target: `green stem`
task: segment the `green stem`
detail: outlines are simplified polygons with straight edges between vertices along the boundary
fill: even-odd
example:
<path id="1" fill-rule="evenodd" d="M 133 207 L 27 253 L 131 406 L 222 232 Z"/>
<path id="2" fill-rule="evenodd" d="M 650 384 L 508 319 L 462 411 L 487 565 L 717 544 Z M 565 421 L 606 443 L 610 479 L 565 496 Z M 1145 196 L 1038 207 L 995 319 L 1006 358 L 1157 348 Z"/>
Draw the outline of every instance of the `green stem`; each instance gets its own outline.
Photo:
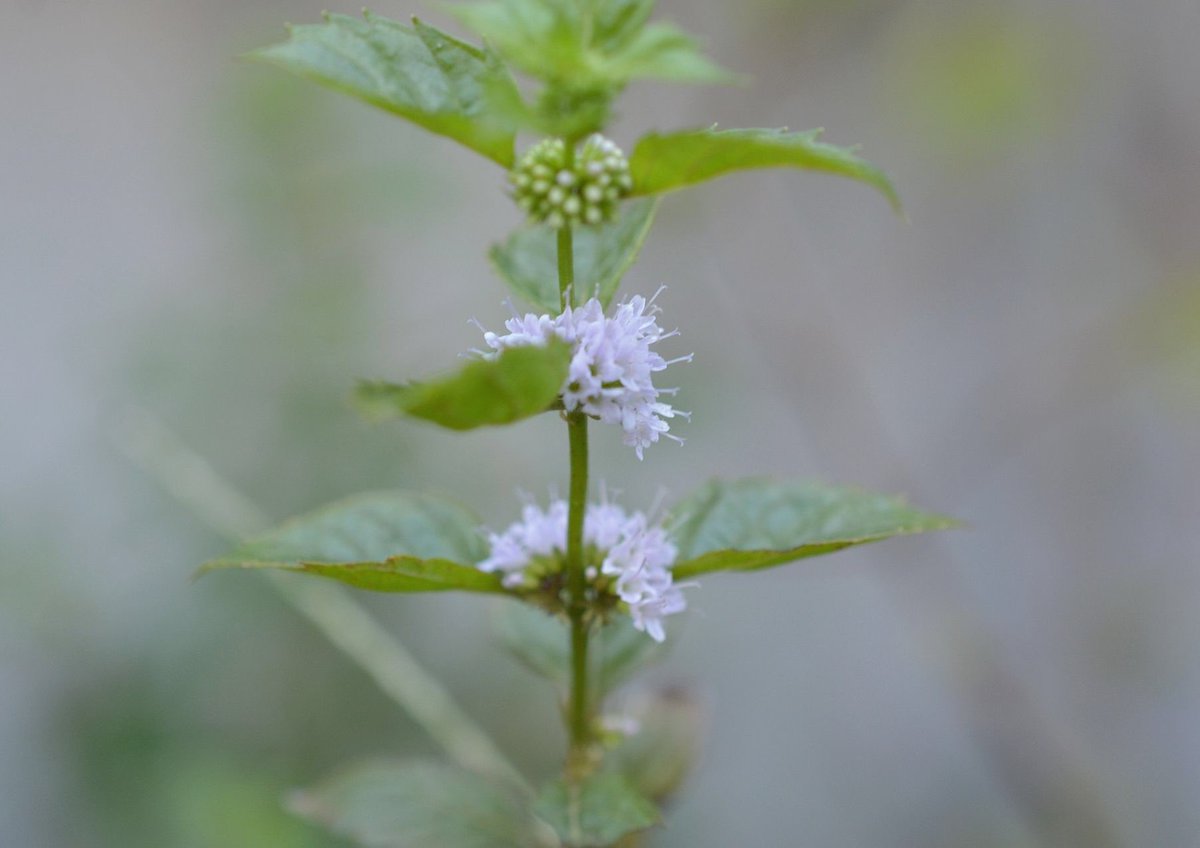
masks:
<path id="1" fill-rule="evenodd" d="M 569 226 L 564 226 L 558 230 L 557 248 L 558 252 L 558 266 L 560 297 L 561 306 L 564 311 L 569 304 L 571 299 L 569 290 L 574 282 L 573 251 L 573 229 Z"/>
<path id="2" fill-rule="evenodd" d="M 571 687 L 568 713 L 571 749 L 569 760 L 576 767 L 584 766 L 591 733 L 589 709 L 588 676 L 588 647 L 589 625 L 586 619 L 587 608 L 585 564 L 583 560 L 583 530 L 588 482 L 588 423 L 586 415 L 575 411 L 568 416 L 571 472 L 567 536 L 567 583 L 571 629 Z"/>
<path id="3" fill-rule="evenodd" d="M 574 282 L 573 228 L 568 224 L 559 228 L 557 232 L 557 257 L 560 299 L 561 307 L 564 311 L 574 298 L 570 290 Z M 565 139 L 565 163 L 568 170 L 573 169 L 575 158 L 575 141 L 571 139 Z"/>
<path id="4" fill-rule="evenodd" d="M 569 739 L 567 762 L 567 776 L 576 780 L 588 770 L 591 735 L 588 670 L 588 650 L 589 624 L 587 620 L 587 585 L 583 547 L 583 536 L 588 486 L 588 419 L 584 413 L 576 411 L 567 415 L 570 461 L 570 473 L 565 570 L 566 574 L 567 610 L 570 623 L 571 680 L 566 715 Z M 557 249 L 560 301 L 564 311 L 571 302 L 570 289 L 574 281 L 573 232 L 569 225 L 558 229 Z M 568 159 L 573 158 L 573 144 L 568 141 Z"/>

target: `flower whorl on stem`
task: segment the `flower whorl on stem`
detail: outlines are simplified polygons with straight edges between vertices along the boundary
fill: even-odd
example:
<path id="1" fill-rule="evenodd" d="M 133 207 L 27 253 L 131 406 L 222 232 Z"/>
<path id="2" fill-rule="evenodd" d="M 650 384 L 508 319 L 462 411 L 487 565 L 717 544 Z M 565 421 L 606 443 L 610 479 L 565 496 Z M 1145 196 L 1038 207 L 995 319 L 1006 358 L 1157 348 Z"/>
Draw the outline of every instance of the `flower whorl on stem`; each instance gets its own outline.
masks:
<path id="1" fill-rule="evenodd" d="M 491 350 L 483 355 L 492 357 L 507 348 L 529 345 L 543 345 L 554 335 L 573 346 L 573 354 L 561 394 L 565 411 L 579 410 L 606 423 L 621 425 L 625 444 L 634 448 L 640 460 L 645 449 L 663 436 L 682 443 L 682 439 L 669 432 L 668 418 L 689 416 L 660 399 L 662 395 L 674 395 L 674 389 L 657 389 L 651 377 L 676 362 L 691 361 L 691 354 L 667 361 L 650 346 L 676 335 L 678 331 L 664 332 L 657 322 L 659 308 L 640 294 L 620 303 L 609 318 L 599 300 L 592 298 L 580 307 L 567 307 L 561 315 L 515 314 L 505 323 L 506 335 L 484 331 L 484 341 Z"/>
<path id="2" fill-rule="evenodd" d="M 664 640 L 663 617 L 685 610 L 686 604 L 680 586 L 674 584 L 670 569 L 677 556 L 677 550 L 664 529 L 640 512 L 629 513 L 615 504 L 604 501 L 587 506 L 584 522 L 584 542 L 589 554 L 586 570 L 587 578 L 599 594 L 614 597 L 627 606 L 635 627 L 660 642 Z M 503 573 L 504 586 L 515 588 L 563 571 L 565 555 L 568 509 L 565 501 L 554 498 L 544 511 L 531 501 L 524 506 L 521 520 L 512 524 L 502 533 L 488 533 L 491 555 L 477 565 L 482 571 Z"/>

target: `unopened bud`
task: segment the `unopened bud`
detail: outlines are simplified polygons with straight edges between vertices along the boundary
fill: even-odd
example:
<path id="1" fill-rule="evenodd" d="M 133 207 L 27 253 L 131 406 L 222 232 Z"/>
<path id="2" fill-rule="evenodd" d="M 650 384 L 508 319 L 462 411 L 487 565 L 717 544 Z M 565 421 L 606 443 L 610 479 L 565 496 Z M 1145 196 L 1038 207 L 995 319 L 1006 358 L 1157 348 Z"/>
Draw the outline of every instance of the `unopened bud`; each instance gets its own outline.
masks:
<path id="1" fill-rule="evenodd" d="M 592 135 L 576 150 L 573 162 L 568 166 L 566 145 L 560 138 L 545 139 L 525 153 L 509 175 L 511 193 L 519 208 L 526 212 L 531 220 L 556 228 L 602 224 L 614 220 L 620 201 L 630 194 L 633 184 L 627 160 L 615 143 L 599 135 Z"/>

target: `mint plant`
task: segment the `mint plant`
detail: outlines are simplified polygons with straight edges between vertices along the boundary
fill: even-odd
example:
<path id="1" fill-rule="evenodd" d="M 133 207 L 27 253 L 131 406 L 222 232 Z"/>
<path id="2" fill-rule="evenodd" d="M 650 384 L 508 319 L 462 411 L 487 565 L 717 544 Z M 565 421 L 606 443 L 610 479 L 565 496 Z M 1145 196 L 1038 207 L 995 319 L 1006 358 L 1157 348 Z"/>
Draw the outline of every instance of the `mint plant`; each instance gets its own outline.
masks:
<path id="1" fill-rule="evenodd" d="M 664 372 L 691 361 L 691 354 L 672 350 L 680 333 L 661 324 L 663 292 L 616 297 L 652 226 L 661 195 L 748 168 L 791 167 L 844 175 L 872 185 L 898 206 L 888 178 L 852 151 L 821 142 L 816 131 L 690 129 L 644 135 L 628 155 L 603 134 L 617 96 L 636 79 L 708 84 L 733 78 L 702 55 L 693 40 L 669 24 L 649 22 L 654 0 L 489 0 L 450 7 L 485 44 L 474 46 L 415 19 L 408 25 L 366 13 L 362 19 L 328 14 L 322 24 L 292 27 L 289 40 L 251 55 L 349 94 L 474 150 L 507 171 L 503 182 L 526 222 L 488 254 L 499 277 L 531 311 L 514 311 L 501 333 L 487 330 L 466 365 L 445 376 L 410 382 L 361 382 L 354 397 L 366 415 L 416 417 L 455 430 L 507 425 L 538 415 L 558 415 L 566 425 L 567 497 L 521 503 L 519 521 L 490 531 L 465 507 L 429 495 L 401 492 L 360 495 L 291 521 L 202 567 L 204 571 L 233 567 L 293 571 L 376 592 L 470 592 L 504 598 L 496 635 L 516 656 L 559 689 L 567 741 L 561 776 L 539 789 L 509 771 L 438 763 L 375 762 L 351 767 L 296 798 L 293 809 L 365 846 L 632 846 L 661 819 L 660 807 L 676 790 L 686 768 L 670 754 L 696 723 L 669 698 L 644 698 L 636 716 L 606 714 L 612 692 L 655 655 L 698 578 L 720 571 L 755 571 L 890 537 L 945 528 L 953 523 L 891 497 L 812 483 L 750 479 L 710 483 L 666 509 L 640 511 L 620 504 L 594 481 L 588 455 L 592 424 L 610 425 L 640 459 L 664 439 L 681 442 L 682 413 Z M 516 156 L 521 133 L 542 137 Z"/>

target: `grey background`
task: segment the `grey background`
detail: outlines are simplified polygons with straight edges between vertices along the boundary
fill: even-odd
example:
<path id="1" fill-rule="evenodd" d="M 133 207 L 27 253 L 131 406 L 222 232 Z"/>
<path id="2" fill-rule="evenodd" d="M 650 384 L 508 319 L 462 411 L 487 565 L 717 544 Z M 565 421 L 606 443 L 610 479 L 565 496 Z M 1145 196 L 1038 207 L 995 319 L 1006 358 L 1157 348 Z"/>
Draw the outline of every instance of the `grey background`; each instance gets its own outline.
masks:
<path id="1" fill-rule="evenodd" d="M 597 473 L 639 507 L 664 489 L 674 498 L 712 475 L 791 474 L 896 491 L 969 522 L 965 531 L 885 544 L 760 575 L 706 579 L 673 654 L 650 678 L 693 688 L 710 728 L 702 763 L 654 846 L 1200 846 L 1200 586 L 1197 523 L 1200 501 L 1200 161 L 1200 6 L 1189 0 L 1058 2 L 829 0 L 662 0 L 660 14 L 705 37 L 715 59 L 755 78 L 749 89 L 635 87 L 611 135 L 627 147 L 646 129 L 702 125 L 828 127 L 828 141 L 857 144 L 892 175 L 909 209 L 905 224 L 864 186 L 797 172 L 746 173 L 668 200 L 626 292 L 669 287 L 661 302 L 696 363 L 676 368 L 687 446 L 657 445 L 640 465 L 612 433 L 596 430 Z M 466 437 L 414 425 L 364 426 L 344 402 L 354 376 L 408 377 L 445 367 L 479 340 L 467 317 L 497 327 L 506 314 L 483 249 L 518 223 L 492 164 L 380 113 L 233 57 L 317 16 L 324 3 L 7 0 L 0 8 L 0 777 L 0 842 L 7 846 L 317 846 L 338 844 L 279 812 L 280 795 L 361 754 L 435 754 L 430 741 L 254 578 L 226 575 L 189 585 L 190 569 L 225 546 L 119 449 L 138 413 L 159 420 L 274 517 L 364 488 L 429 488 L 471 503 L 495 526 L 514 517 L 513 489 L 564 485 L 565 439 L 553 419 Z M 551 775 L 561 748 L 552 698 L 490 644 L 477 599 L 369 599 L 384 620 L 532 775 Z M 388 1 L 375 11 L 448 24 L 440 13 Z"/>

